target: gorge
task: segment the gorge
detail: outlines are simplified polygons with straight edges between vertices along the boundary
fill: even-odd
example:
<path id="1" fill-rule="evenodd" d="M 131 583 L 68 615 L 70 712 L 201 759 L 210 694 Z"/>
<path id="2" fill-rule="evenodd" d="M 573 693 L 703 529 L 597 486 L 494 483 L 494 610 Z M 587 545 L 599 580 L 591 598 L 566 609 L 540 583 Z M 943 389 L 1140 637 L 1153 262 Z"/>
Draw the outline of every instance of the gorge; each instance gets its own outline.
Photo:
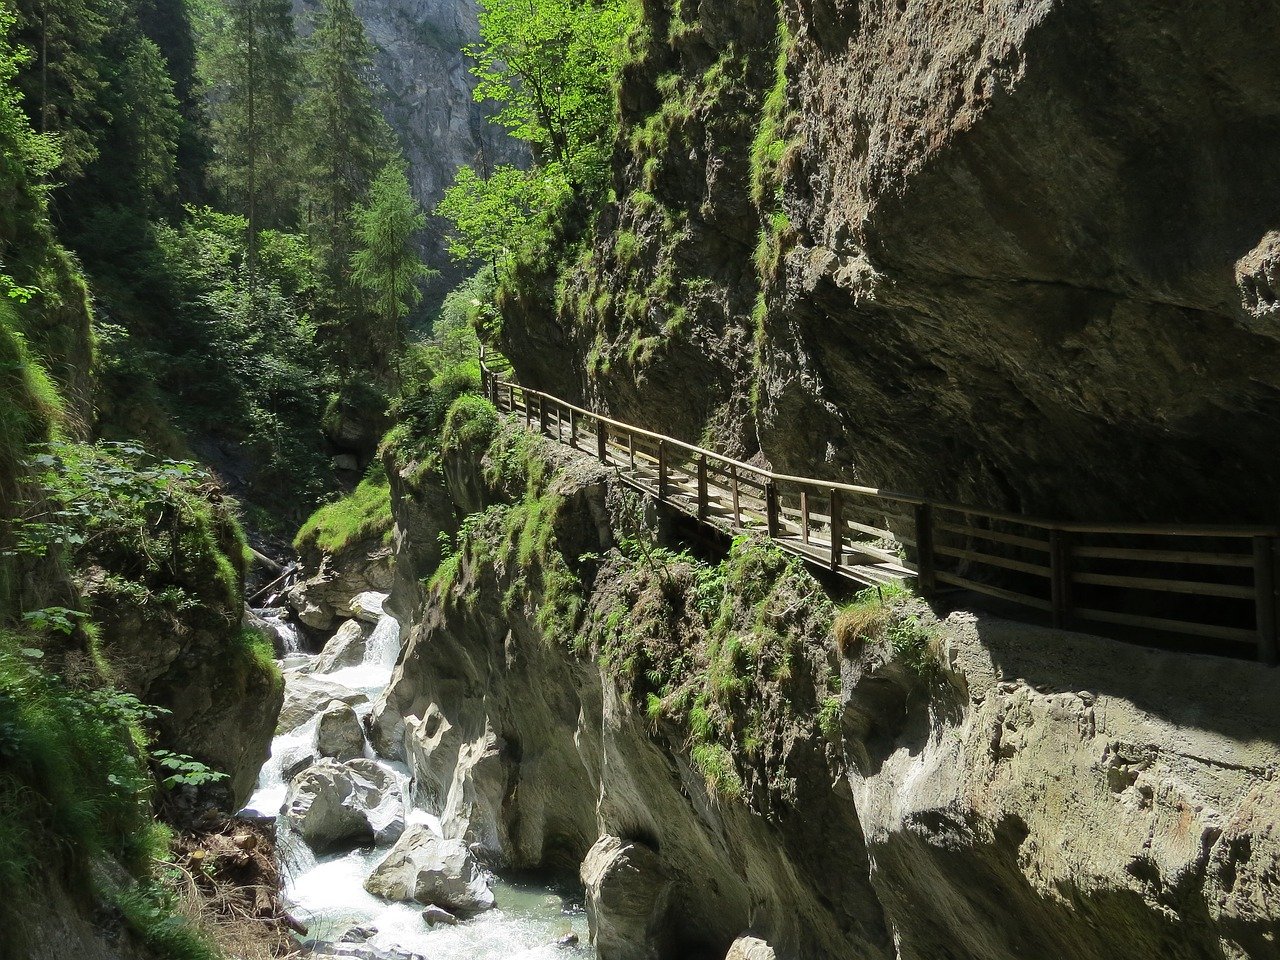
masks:
<path id="1" fill-rule="evenodd" d="M 1277 264 L 1280 253 L 1280 5 L 1261 0 L 304 0 L 0 0 L 0 887 L 0 960 L 553 960 L 1264 960 L 1280 956 L 1280 755 Z"/>

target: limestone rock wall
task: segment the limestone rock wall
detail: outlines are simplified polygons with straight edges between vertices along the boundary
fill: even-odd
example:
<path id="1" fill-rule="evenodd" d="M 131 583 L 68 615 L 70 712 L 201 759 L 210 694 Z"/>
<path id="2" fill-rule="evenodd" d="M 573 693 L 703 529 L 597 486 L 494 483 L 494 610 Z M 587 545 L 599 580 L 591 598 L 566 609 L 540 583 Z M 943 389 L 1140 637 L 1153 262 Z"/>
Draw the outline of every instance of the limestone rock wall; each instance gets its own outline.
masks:
<path id="1" fill-rule="evenodd" d="M 541 278 L 508 304 L 509 350 L 526 380 L 587 397 L 623 417 L 694 440 L 711 435 L 733 452 L 757 454 L 788 472 L 827 473 L 954 500 L 1087 519 L 1276 521 L 1279 461 L 1269 440 L 1280 417 L 1275 282 L 1280 189 L 1271 171 L 1280 152 L 1280 38 L 1259 26 L 1280 13 L 1273 0 L 1190 5 L 1130 0 L 787 0 L 783 3 L 648 0 L 651 45 L 626 74 L 615 182 L 619 202 L 601 220 L 592 263 L 574 271 L 558 304 Z M 761 141 L 775 144 L 776 176 L 750 159 Z"/>
<path id="2" fill-rule="evenodd" d="M 799 612 L 829 602 L 812 579 L 808 595 L 766 588 L 788 613 L 790 666 L 733 702 L 764 713 L 761 741 L 730 758 L 744 788 L 737 794 L 715 790 L 691 752 L 692 738 L 637 700 L 623 664 L 586 642 L 550 636 L 540 615 L 546 598 L 538 565 L 515 566 L 496 551 L 464 554 L 450 586 L 422 591 L 392 687 L 375 709 L 372 735 L 381 752 L 405 758 L 415 778 L 414 802 L 442 815 L 447 835 L 464 839 L 492 865 L 584 870 L 603 959 L 723 957 L 732 950 L 772 950 L 780 959 L 998 960 L 1050 956 L 1079 960 L 1279 957 L 1280 805 L 1273 778 L 1280 755 L 1280 676 L 1256 664 L 1162 652 L 959 613 L 942 622 L 915 600 L 897 615 L 931 637 L 925 666 L 905 659 L 890 640 L 840 644 Z M 603 471 L 550 447 L 553 492 L 566 498 L 555 522 L 555 544 L 564 557 L 605 556 L 587 583 L 586 603 L 598 612 L 616 610 L 637 576 L 667 591 L 675 610 L 697 598 L 675 574 L 669 582 L 611 553 L 634 505 Z M 486 480 L 482 455 L 454 454 L 435 493 L 451 491 L 470 535 L 501 547 L 504 493 Z M 818 719 L 830 700 L 814 667 L 834 662 L 841 677 L 833 731 Z M 685 618 L 657 643 L 693 651 L 699 642 Z M 627 615 L 636 631 L 646 612 L 634 602 Z"/>

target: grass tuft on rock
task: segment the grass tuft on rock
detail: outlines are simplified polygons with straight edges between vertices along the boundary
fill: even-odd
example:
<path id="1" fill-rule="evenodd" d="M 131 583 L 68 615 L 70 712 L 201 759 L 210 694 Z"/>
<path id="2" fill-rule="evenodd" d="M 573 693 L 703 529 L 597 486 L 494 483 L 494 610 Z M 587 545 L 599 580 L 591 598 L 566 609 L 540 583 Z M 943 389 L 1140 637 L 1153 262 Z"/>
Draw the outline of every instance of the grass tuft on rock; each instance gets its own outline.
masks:
<path id="1" fill-rule="evenodd" d="M 301 553 L 317 552 L 330 555 L 339 553 L 355 543 L 377 539 L 385 543 L 390 541 L 394 522 L 391 511 L 390 485 L 381 462 L 375 462 L 359 485 L 350 495 L 320 508 L 302 526 L 294 540 L 294 547 Z"/>

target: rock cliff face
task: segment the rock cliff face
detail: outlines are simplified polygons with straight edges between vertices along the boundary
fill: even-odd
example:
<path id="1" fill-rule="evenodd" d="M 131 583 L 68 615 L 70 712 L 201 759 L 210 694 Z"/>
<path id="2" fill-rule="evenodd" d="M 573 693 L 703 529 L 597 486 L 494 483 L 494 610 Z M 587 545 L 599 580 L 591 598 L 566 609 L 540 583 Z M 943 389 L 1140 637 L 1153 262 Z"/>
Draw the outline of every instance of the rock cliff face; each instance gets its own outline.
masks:
<path id="1" fill-rule="evenodd" d="M 739 543 L 718 566 L 637 543 L 652 537 L 653 516 L 600 469 L 506 427 L 495 428 L 492 443 L 454 448 L 436 474 L 415 474 L 419 493 L 396 502 L 420 530 L 422 504 L 452 500 L 447 530 L 464 514 L 458 553 L 447 556 L 430 587 L 398 600 L 414 617 L 391 687 L 374 712 L 371 732 L 380 752 L 402 756 L 414 776 L 414 803 L 440 815 L 447 837 L 464 840 L 491 865 L 581 869 L 601 960 L 680 957 L 877 958 L 1242 958 L 1280 957 L 1277 943 L 1280 799 L 1273 787 L 1280 678 L 1255 664 L 1162 653 L 960 613 L 940 622 L 918 601 L 864 602 L 842 615 L 807 572 L 760 546 Z"/>
<path id="2" fill-rule="evenodd" d="M 415 194 L 429 213 L 444 194 L 459 166 L 470 165 L 480 169 L 487 165 L 524 162 L 524 151 L 487 121 L 487 110 L 473 101 L 474 84 L 463 48 L 479 39 L 476 0 L 357 0 L 355 6 L 377 51 L 375 68 L 384 87 L 382 99 L 383 114 L 399 137 L 410 165 L 410 176 Z M 431 267 L 443 273 L 428 292 L 428 301 L 438 301 L 462 275 L 448 258 L 441 237 L 442 224 L 435 223 L 425 234 L 426 254 Z"/>
<path id="3" fill-rule="evenodd" d="M 615 184 L 621 201 L 603 217 L 593 257 L 554 304 L 541 278 L 508 305 L 509 351 L 526 379 L 586 396 L 624 416 L 696 439 L 710 423 L 726 444 L 792 471 L 821 470 L 921 493 L 1071 517 L 1275 521 L 1278 461 L 1268 441 L 1280 416 L 1276 289 L 1280 188 L 1270 172 L 1280 148 L 1280 40 L 1256 24 L 1277 9 L 1240 0 L 1201 6 L 1107 0 L 948 0 L 647 3 L 651 45 L 626 74 Z"/>

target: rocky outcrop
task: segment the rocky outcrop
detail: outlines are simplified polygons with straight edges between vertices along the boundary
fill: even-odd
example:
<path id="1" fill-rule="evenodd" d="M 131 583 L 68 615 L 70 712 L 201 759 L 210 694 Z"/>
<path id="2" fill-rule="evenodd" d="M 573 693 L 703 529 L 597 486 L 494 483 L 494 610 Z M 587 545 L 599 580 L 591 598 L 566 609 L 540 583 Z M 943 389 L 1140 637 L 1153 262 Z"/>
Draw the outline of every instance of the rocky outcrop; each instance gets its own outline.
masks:
<path id="1" fill-rule="evenodd" d="M 393 901 L 413 901 L 447 911 L 451 915 L 469 917 L 495 907 L 495 897 L 482 869 L 462 840 L 444 839 L 425 826 L 419 825 L 408 829 L 367 880 L 365 888 L 375 895 Z"/>
<path id="2" fill-rule="evenodd" d="M 593 944 L 601 956 L 621 960 L 656 960 L 663 955 L 664 930 L 663 923 L 667 910 L 666 900 L 670 889 L 669 877 L 658 854 L 643 845 L 628 843 L 616 837 L 604 836 L 591 848 L 582 864 L 581 877 L 585 890 Z"/>
<path id="3" fill-rule="evenodd" d="M 292 779 L 280 817 L 283 828 L 298 834 L 314 852 L 320 853 L 367 844 L 390 844 L 403 833 L 405 825 L 405 805 L 400 785 L 393 776 L 372 760 L 358 759 L 344 763 L 324 758 Z"/>
<path id="4" fill-rule="evenodd" d="M 783 4 L 706 0 L 698 4 L 646 3 L 649 47 L 622 78 L 622 134 L 613 187 L 619 200 L 601 215 L 590 269 L 568 272 L 558 317 L 552 281 L 540 275 L 507 301 L 503 332 L 523 382 L 590 399 L 621 418 L 692 441 L 704 437 L 793 474 L 823 473 L 948 500 L 1084 519 L 1275 521 L 1279 461 L 1269 440 L 1280 417 L 1280 358 L 1274 282 L 1280 189 L 1270 171 L 1280 150 L 1280 75 L 1266 67 L 1280 54 L 1280 40 L 1256 27 L 1257 6 L 1244 0 L 1174 8 L 1126 0 L 956 3 L 944 0 L 867 4 L 820 0 Z"/>
<path id="5" fill-rule="evenodd" d="M 385 594 L 393 585 L 392 552 L 380 539 L 352 543 L 337 556 L 319 555 L 309 550 L 303 558 L 307 576 L 291 587 L 287 594 L 288 603 L 304 625 L 320 633 L 332 631 L 348 618 L 357 615 L 351 606 L 352 598 L 371 593 Z"/>
<path id="6" fill-rule="evenodd" d="M 191 756 L 228 776 L 230 809 L 238 809 L 249 797 L 268 751 L 283 701 L 283 685 L 268 650 L 258 649 L 259 635 L 245 628 L 242 545 L 227 507 L 217 499 L 210 502 L 208 518 L 186 518 L 179 510 L 173 535 L 191 539 L 188 552 L 163 565 L 143 558 L 148 545 L 135 548 L 103 538 L 100 553 L 79 577 L 83 599 L 101 629 L 102 650 L 120 687 L 162 710 L 156 721 L 160 746 Z"/>
<path id="7" fill-rule="evenodd" d="M 1112 956 L 1121 928 L 1127 957 L 1275 957 L 1280 953 L 1271 935 L 1280 916 L 1266 904 L 1280 860 L 1280 805 L 1270 784 L 1280 747 L 1268 733 L 1280 719 L 1274 672 L 1247 663 L 1174 655 L 957 613 L 937 627 L 944 673 L 928 693 L 868 653 L 845 664 L 846 708 L 858 751 L 848 777 L 876 866 L 873 878 L 889 916 L 905 917 L 927 888 L 931 909 L 895 924 L 904 956 L 929 956 L 962 943 L 966 956 L 1009 957 L 1047 953 L 1078 957 Z"/>
<path id="8" fill-rule="evenodd" d="M 597 468 L 544 448 L 546 488 L 523 493 L 493 480 L 497 452 L 469 461 L 455 454 L 443 473 L 457 502 L 471 512 L 454 576 L 429 593 L 373 724 L 376 741 L 405 759 L 415 776 L 415 802 L 441 817 L 448 834 L 494 865 L 549 868 L 580 864 L 597 948 L 602 959 L 679 956 L 1000 960 L 1049 955 L 1077 960 L 1133 958 L 1278 958 L 1275 877 L 1280 870 L 1280 794 L 1271 787 L 1280 747 L 1270 732 L 1280 723 L 1280 678 L 1257 664 L 1155 651 L 963 613 L 940 619 L 920 602 L 882 609 L 878 628 L 834 634 L 834 609 L 818 584 L 787 560 L 741 545 L 717 568 L 661 553 L 613 553 L 622 531 L 646 529 L 642 506 Z M 533 501 L 551 525 L 548 552 L 521 557 L 515 547 Z"/>

